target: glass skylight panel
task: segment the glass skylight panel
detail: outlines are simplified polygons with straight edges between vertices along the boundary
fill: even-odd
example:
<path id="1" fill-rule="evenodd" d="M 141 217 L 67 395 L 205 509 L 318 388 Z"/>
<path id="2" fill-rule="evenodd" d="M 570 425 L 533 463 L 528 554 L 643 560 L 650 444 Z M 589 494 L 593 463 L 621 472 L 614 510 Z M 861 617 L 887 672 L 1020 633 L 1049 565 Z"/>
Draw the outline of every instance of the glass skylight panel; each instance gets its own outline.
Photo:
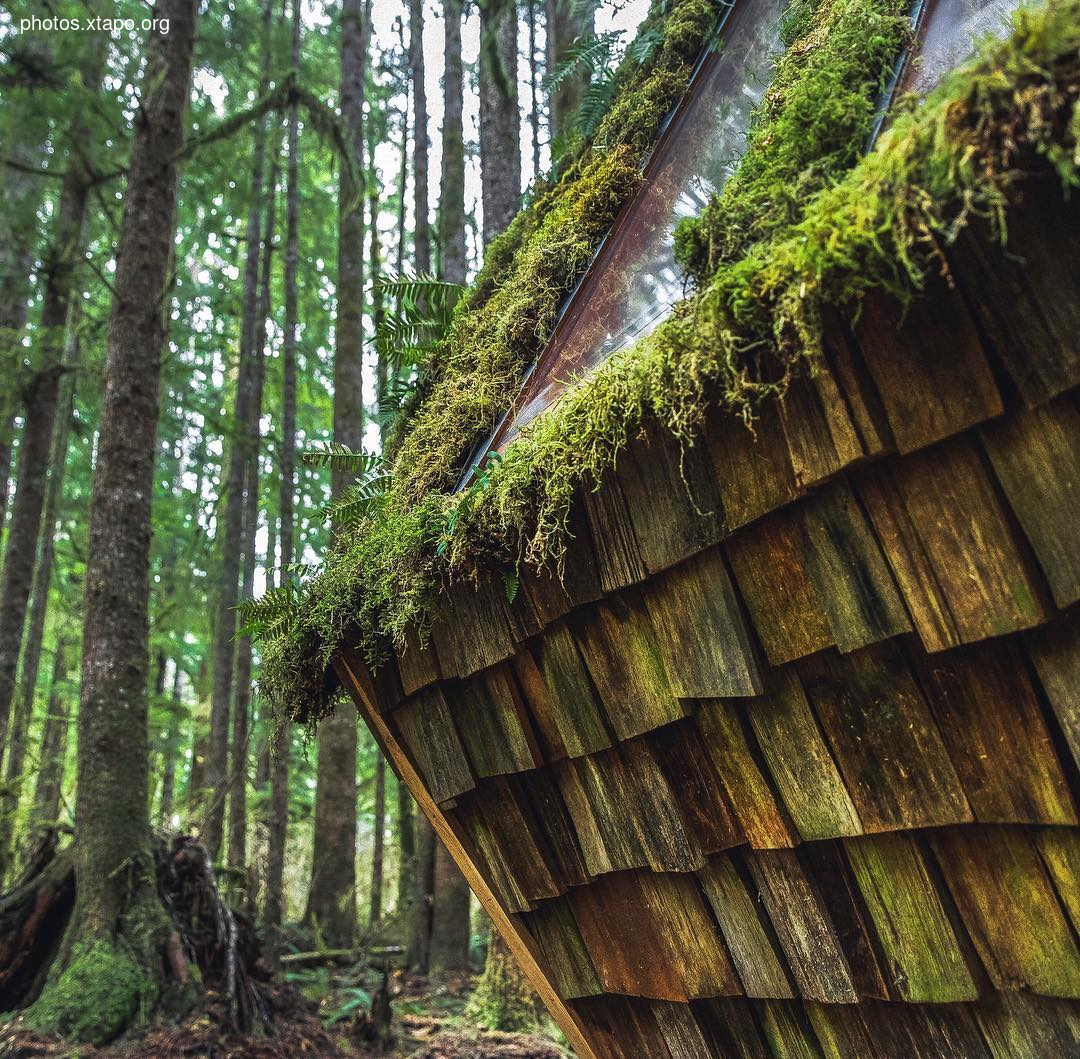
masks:
<path id="1" fill-rule="evenodd" d="M 489 446 L 500 451 L 578 377 L 602 363 L 611 354 L 652 331 L 685 294 L 684 277 L 674 258 L 674 229 L 681 218 L 698 215 L 729 178 L 744 151 L 752 112 L 758 106 L 772 77 L 776 57 L 781 53 L 780 21 L 790 0 L 743 0 L 727 14 L 718 50 L 707 56 L 694 81 L 690 95 L 676 111 L 645 168 L 642 187 L 624 209 L 558 323 L 549 344 L 525 382 L 515 408 L 500 427 Z"/>

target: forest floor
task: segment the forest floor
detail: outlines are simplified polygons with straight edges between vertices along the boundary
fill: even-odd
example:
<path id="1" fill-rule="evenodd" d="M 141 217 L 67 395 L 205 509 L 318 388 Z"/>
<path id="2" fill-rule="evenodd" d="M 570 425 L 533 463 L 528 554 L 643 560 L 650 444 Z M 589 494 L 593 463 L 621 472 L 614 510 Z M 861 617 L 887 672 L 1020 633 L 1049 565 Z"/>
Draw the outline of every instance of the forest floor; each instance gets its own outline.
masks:
<path id="1" fill-rule="evenodd" d="M 20 1028 L 18 1021 L 0 1027 L 0 1059 L 199 1059 L 367 1059 L 378 1055 L 386 1059 L 569 1059 L 572 1053 L 546 1037 L 484 1032 L 469 1022 L 463 1013 L 473 981 L 466 977 L 436 986 L 423 979 L 396 975 L 391 987 L 394 1043 L 389 1051 L 377 1051 L 363 1041 L 365 1018 L 371 999 L 364 977 L 321 968 L 286 975 L 286 981 L 275 985 L 267 998 L 274 1013 L 271 1027 L 267 1033 L 241 1035 L 228 1031 L 219 999 L 211 995 L 207 1010 L 177 1026 L 151 1026 L 135 1037 L 104 1048 L 81 1047 Z"/>

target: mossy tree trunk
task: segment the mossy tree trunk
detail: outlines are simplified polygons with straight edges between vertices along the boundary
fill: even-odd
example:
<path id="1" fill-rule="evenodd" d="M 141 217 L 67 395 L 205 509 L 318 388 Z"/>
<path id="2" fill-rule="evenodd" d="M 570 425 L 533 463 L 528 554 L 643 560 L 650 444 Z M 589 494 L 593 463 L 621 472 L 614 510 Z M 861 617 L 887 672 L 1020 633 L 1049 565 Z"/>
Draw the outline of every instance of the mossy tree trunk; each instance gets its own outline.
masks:
<path id="1" fill-rule="evenodd" d="M 506 1032 L 533 1032 L 539 1028 L 542 1012 L 540 1001 L 497 931 L 493 927 L 484 971 L 468 1003 L 466 1014 L 484 1028 Z"/>
<path id="2" fill-rule="evenodd" d="M 28 1015 L 33 1025 L 88 1041 L 105 1042 L 150 1012 L 170 990 L 172 928 L 157 886 L 148 810 L 148 615 L 151 508 L 160 379 L 177 190 L 176 154 L 182 145 L 191 71 L 196 9 L 194 0 L 159 0 L 154 15 L 170 21 L 166 36 L 151 30 L 131 150 L 109 325 L 99 441 L 89 520 L 82 680 L 78 732 L 75 862 L 76 902 L 64 943 L 43 991 Z"/>
<path id="3" fill-rule="evenodd" d="M 470 889 L 461 872 L 441 841 L 437 840 L 434 871 L 434 902 L 432 916 L 432 935 L 430 953 L 430 973 L 435 977 L 468 970 L 470 932 Z"/>

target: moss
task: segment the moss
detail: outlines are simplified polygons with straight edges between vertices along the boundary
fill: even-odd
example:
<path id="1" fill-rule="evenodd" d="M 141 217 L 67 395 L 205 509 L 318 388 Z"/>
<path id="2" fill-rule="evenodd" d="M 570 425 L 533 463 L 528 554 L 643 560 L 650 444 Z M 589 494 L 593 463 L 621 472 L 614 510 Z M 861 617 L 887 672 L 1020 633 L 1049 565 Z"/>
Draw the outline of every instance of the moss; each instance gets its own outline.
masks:
<path id="1" fill-rule="evenodd" d="M 735 261 L 752 245 L 798 220 L 811 196 L 834 181 L 856 162 L 873 128 L 881 99 L 910 24 L 910 0 L 820 0 L 812 14 L 807 5 L 795 9 L 785 28 L 792 43 L 777 64 L 775 77 L 757 113 L 748 138 L 748 149 L 736 173 L 698 218 L 684 220 L 676 233 L 676 255 L 687 272 L 699 284 L 707 282 L 721 264 Z"/>
<path id="2" fill-rule="evenodd" d="M 340 544 L 306 594 L 284 635 L 266 645 L 263 682 L 296 718 L 317 717 L 329 704 L 324 670 L 348 630 L 375 661 L 386 642 L 427 621 L 447 579 L 476 576 L 481 569 L 521 563 L 559 565 L 570 503 L 578 489 L 597 486 L 645 419 L 657 421 L 689 445 L 707 407 L 720 404 L 750 420 L 758 401 L 782 392 L 793 374 L 812 368 L 819 351 L 820 312 L 828 304 L 856 313 L 861 293 L 875 287 L 909 299 L 944 261 L 941 250 L 973 216 L 989 217 L 1004 235 L 1006 209 L 1015 185 L 1040 158 L 1068 186 L 1079 182 L 1080 0 L 1055 0 L 1017 15 L 1014 34 L 947 79 L 925 104 L 901 103 L 873 152 L 861 155 L 876 97 L 903 30 L 896 0 L 820 0 L 812 14 L 804 5 L 788 27 L 801 34 L 765 103 L 739 171 L 697 225 L 683 229 L 680 248 L 697 279 L 697 291 L 647 338 L 618 353 L 530 425 L 474 487 L 449 494 L 461 453 L 509 402 L 522 368 L 544 344 L 559 300 L 635 181 L 640 148 L 630 115 L 647 130 L 660 109 L 647 94 L 671 101 L 673 59 L 645 71 L 600 129 L 611 149 L 587 152 L 498 248 L 489 272 L 456 319 L 447 359 L 399 452 L 395 482 L 360 532 Z M 823 109 L 838 113 L 848 141 L 830 140 L 819 120 Z M 687 20 L 704 27 L 701 8 L 687 4 Z M 683 40 L 680 62 L 689 63 L 690 47 Z M 787 195 L 787 182 L 798 183 L 799 196 Z"/>
<path id="3" fill-rule="evenodd" d="M 543 1010 L 536 994 L 505 946 L 493 933 L 484 971 L 478 981 L 465 1010 L 466 1016 L 483 1029 L 512 1033 L 535 1033 L 542 1025 Z"/>
<path id="4" fill-rule="evenodd" d="M 157 1000 L 157 985 L 132 958 L 108 940 L 98 939 L 77 943 L 65 970 L 47 985 L 45 991 L 27 1012 L 27 1025 L 44 1032 L 54 1032 L 74 1041 L 100 1045 L 111 1042 Z"/>

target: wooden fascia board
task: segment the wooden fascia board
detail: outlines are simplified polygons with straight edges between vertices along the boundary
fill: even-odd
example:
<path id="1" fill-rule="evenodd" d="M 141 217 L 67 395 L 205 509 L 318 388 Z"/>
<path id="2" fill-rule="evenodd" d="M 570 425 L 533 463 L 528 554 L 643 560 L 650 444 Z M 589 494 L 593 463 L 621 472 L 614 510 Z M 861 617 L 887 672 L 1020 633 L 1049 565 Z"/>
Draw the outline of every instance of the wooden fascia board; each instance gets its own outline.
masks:
<path id="1" fill-rule="evenodd" d="M 401 781 L 405 783 L 419 806 L 448 850 L 513 955 L 580 1059 L 599 1059 L 585 1036 L 580 1023 L 558 994 L 540 965 L 536 944 L 501 906 L 482 876 L 453 824 L 432 798 L 404 749 L 393 735 L 370 696 L 370 681 L 352 667 L 357 664 L 338 655 L 333 663 L 340 680 L 353 699 L 359 712 Z"/>

